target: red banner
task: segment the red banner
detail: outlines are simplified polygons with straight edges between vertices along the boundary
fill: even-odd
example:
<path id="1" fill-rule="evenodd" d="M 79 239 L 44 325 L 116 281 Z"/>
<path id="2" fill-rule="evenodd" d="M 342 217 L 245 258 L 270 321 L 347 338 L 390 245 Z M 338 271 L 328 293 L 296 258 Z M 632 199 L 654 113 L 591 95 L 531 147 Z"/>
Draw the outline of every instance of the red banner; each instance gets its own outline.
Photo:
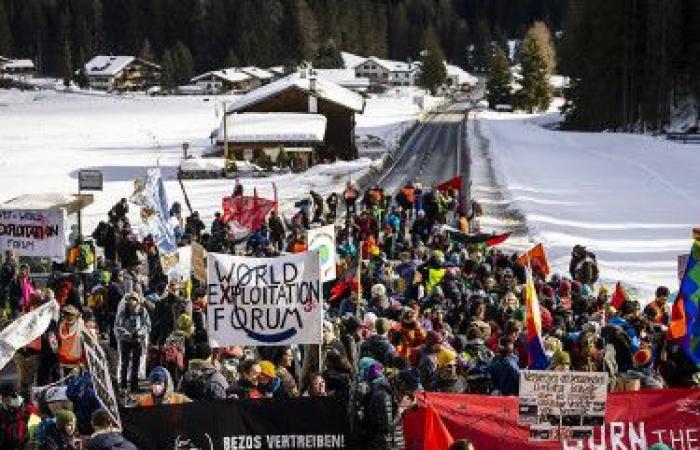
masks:
<path id="1" fill-rule="evenodd" d="M 441 192 L 444 192 L 456 189 L 461 192 L 462 188 L 462 177 L 455 177 L 451 179 L 436 186 L 436 189 Z"/>
<path id="2" fill-rule="evenodd" d="M 265 217 L 276 207 L 276 202 L 255 196 L 238 196 L 234 197 L 224 197 L 222 200 L 222 208 L 223 212 L 222 219 L 226 222 L 235 222 L 240 226 L 249 230 L 255 230 L 265 222 Z"/>
<path id="3" fill-rule="evenodd" d="M 538 442 L 530 441 L 528 427 L 517 425 L 518 409 L 518 398 L 453 394 L 432 393 L 426 394 L 426 399 L 436 410 L 454 440 L 469 439 L 477 450 L 502 450 L 531 448 L 553 450 L 557 449 L 572 450 L 644 450 L 656 443 L 663 443 L 676 450 L 687 450 L 700 449 L 700 389 L 665 389 L 615 393 L 608 394 L 605 425 L 601 427 L 594 427 L 594 437 L 581 441 L 568 440 L 560 441 Z M 421 407 L 405 416 L 404 425 L 407 450 L 424 450 L 426 407 Z M 430 450 L 446 450 L 441 447 Z"/>

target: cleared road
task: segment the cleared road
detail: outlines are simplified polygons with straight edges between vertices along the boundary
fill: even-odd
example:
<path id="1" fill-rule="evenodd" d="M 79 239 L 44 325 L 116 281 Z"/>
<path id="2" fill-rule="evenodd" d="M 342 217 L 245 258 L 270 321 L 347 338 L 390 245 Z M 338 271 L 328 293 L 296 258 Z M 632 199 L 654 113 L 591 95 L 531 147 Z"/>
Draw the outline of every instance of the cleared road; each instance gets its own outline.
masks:
<path id="1" fill-rule="evenodd" d="M 394 193 L 409 181 L 427 186 L 443 182 L 462 173 L 458 168 L 459 164 L 468 175 L 466 140 L 464 134 L 467 103 L 455 103 L 433 114 L 413 132 L 402 148 L 395 153 L 395 159 L 379 179 L 378 184 L 388 192 Z"/>

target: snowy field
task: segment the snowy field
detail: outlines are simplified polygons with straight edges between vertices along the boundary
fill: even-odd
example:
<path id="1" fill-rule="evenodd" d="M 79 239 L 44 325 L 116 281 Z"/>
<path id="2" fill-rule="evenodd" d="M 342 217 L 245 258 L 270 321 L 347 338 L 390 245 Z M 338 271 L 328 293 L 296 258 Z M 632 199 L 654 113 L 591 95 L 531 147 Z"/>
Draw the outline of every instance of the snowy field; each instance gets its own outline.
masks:
<path id="1" fill-rule="evenodd" d="M 656 285 L 665 284 L 673 290 L 678 288 L 677 269 L 677 255 L 688 252 L 692 243 L 691 228 L 700 225 L 700 198 L 697 194 L 700 171 L 700 145 L 683 145 L 652 137 L 623 134 L 561 132 L 543 128 L 559 119 L 557 114 L 530 116 L 485 112 L 478 115 L 480 132 L 489 142 L 490 153 L 499 185 L 503 186 L 510 205 L 524 215 L 530 239 L 534 242 L 544 242 L 556 271 L 567 274 L 571 248 L 576 244 L 582 244 L 596 253 L 605 282 L 613 283 L 618 279 L 639 289 L 639 300 L 645 303 L 651 300 Z"/>
<path id="2" fill-rule="evenodd" d="M 170 201 L 180 201 L 184 205 L 183 196 L 175 175 L 182 154 L 181 143 L 190 143 L 190 154 L 198 154 L 209 148 L 209 134 L 218 122 L 215 107 L 223 97 L 178 97 L 116 96 L 49 91 L 27 92 L 0 90 L 0 202 L 23 194 L 52 192 L 77 193 L 77 169 L 92 168 L 103 170 L 105 180 L 104 192 L 95 192 L 95 203 L 86 210 L 84 216 L 84 232 L 90 233 L 99 220 L 103 220 L 112 204 L 133 192 L 133 180 L 144 175 L 147 168 L 159 165 L 168 179 L 166 185 Z M 259 195 L 272 198 L 272 180 L 277 183 L 283 209 L 313 189 L 324 193 L 362 175 L 372 162 L 363 158 L 353 162 L 317 166 L 305 173 L 244 181 L 245 187 L 257 186 Z M 411 105 L 412 98 L 405 96 L 400 98 L 368 100 L 365 114 L 358 117 L 358 134 L 370 133 L 389 140 L 397 139 L 400 131 L 418 118 L 419 109 Z M 222 196 L 230 194 L 234 182 L 226 180 L 185 180 L 185 184 L 193 207 L 207 220 L 220 208 Z M 135 210 L 130 216 L 134 224 L 139 222 Z"/>

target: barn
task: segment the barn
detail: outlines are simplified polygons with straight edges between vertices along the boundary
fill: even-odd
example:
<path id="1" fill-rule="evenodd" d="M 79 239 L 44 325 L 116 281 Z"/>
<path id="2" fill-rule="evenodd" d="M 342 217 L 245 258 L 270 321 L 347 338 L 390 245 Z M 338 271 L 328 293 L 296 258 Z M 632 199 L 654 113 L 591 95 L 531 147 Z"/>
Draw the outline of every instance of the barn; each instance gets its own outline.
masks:
<path id="1" fill-rule="evenodd" d="M 248 93 L 226 107 L 227 116 L 240 113 L 299 113 L 318 114 L 326 117 L 326 128 L 323 143 L 318 148 L 318 160 L 333 160 L 338 159 L 349 160 L 357 158 L 357 149 L 355 143 L 355 113 L 363 113 L 365 101 L 362 96 L 326 79 L 318 78 L 313 69 L 304 68 L 290 75 Z"/>

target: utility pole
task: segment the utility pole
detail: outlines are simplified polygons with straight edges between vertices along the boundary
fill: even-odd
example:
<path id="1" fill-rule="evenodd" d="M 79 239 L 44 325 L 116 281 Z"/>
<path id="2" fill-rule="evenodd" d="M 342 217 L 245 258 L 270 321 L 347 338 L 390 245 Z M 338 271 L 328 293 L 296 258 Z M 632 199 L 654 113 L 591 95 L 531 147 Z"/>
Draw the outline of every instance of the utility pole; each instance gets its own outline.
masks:
<path id="1" fill-rule="evenodd" d="M 226 101 L 222 101 L 223 109 L 223 121 L 224 143 L 224 147 L 223 151 L 224 159 L 224 167 L 223 172 L 225 178 L 228 174 L 228 143 L 227 124 L 227 120 Z"/>

